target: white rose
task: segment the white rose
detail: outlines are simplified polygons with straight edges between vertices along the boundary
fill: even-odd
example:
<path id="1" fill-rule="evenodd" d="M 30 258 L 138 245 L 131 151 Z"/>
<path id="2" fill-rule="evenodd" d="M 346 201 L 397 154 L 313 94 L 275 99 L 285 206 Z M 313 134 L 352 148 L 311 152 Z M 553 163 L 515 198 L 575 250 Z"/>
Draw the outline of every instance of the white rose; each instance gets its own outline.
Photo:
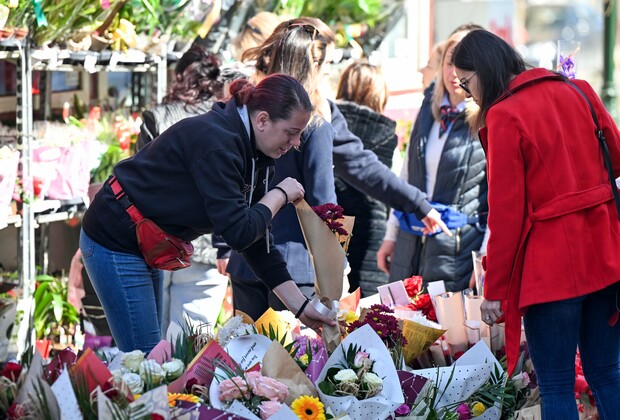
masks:
<path id="1" fill-rule="evenodd" d="M 115 385 L 117 385 L 120 383 L 125 372 L 124 369 L 116 369 L 118 370 L 113 370 L 111 371 L 113 379 Z"/>
<path id="2" fill-rule="evenodd" d="M 371 387 L 381 387 L 383 383 L 382 379 L 377 375 L 371 372 L 368 372 L 363 375 L 363 381 Z"/>
<path id="3" fill-rule="evenodd" d="M 139 374 L 129 372 L 122 375 L 122 379 L 126 384 L 130 390 L 133 395 L 140 394 L 143 392 L 144 384 Z"/>
<path id="4" fill-rule="evenodd" d="M 135 350 L 128 353 L 121 354 L 121 364 L 131 371 L 134 372 L 138 372 L 141 364 L 144 359 L 144 353 L 139 350 Z"/>
<path id="5" fill-rule="evenodd" d="M 351 369 L 346 369 L 339 371 L 334 377 L 335 380 L 342 383 L 353 382 L 357 381 L 357 376 L 355 372 Z"/>
<path id="6" fill-rule="evenodd" d="M 140 366 L 139 371 L 141 378 L 146 382 L 156 385 L 160 384 L 166 376 L 166 372 L 164 370 L 155 360 L 149 359 L 142 362 Z"/>
<path id="7" fill-rule="evenodd" d="M 166 377 L 169 379 L 175 379 L 179 377 L 183 374 L 185 368 L 184 364 L 181 360 L 173 358 L 168 362 L 165 363 L 161 366 L 166 373 Z"/>

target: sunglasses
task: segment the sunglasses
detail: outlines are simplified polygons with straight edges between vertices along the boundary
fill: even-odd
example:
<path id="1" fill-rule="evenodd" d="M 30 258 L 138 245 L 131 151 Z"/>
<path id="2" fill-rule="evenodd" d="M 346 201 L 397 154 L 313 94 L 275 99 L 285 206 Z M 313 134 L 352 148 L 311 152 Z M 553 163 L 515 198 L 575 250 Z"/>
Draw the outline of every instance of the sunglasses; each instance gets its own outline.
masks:
<path id="1" fill-rule="evenodd" d="M 294 28 L 300 28 L 311 35 L 311 39 L 314 40 L 320 36 L 318 29 L 313 26 L 313 25 L 301 23 L 295 23 L 295 21 L 294 20 L 290 20 L 287 26 L 287 30 L 290 30 Z"/>
<path id="2" fill-rule="evenodd" d="M 460 79 L 459 85 L 461 89 L 462 89 L 468 94 L 473 96 L 470 89 L 469 90 L 468 84 L 470 80 L 476 73 L 476 71 L 469 76 L 461 80 Z"/>

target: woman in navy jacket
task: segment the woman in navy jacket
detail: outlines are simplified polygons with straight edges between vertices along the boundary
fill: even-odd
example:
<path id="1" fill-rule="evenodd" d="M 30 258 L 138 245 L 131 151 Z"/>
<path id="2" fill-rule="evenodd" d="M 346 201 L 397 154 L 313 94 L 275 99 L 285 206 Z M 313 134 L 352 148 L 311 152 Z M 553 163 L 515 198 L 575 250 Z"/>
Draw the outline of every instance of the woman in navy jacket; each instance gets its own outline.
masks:
<path id="1" fill-rule="evenodd" d="M 303 87 L 293 78 L 283 75 L 274 75 L 266 78 L 255 87 L 244 80 L 235 81 L 231 86 L 232 98 L 226 103 L 218 102 L 209 113 L 179 121 L 131 158 L 121 162 L 114 168 L 114 176 L 99 192 L 84 216 L 80 244 L 85 266 L 101 301 L 115 340 L 122 351 L 141 350 L 148 353 L 160 340 L 162 272 L 146 264 L 138 246 L 134 223 L 111 189 L 114 178 L 138 210 L 167 233 L 189 242 L 204 233 L 217 233 L 232 247 L 242 253 L 252 268 L 304 323 L 312 328 L 318 328 L 324 322 L 334 324 L 310 305 L 291 279 L 281 254 L 271 246 L 267 232 L 271 220 L 281 207 L 303 198 L 303 187 L 294 179 L 286 178 L 271 190 L 267 191 L 268 179 L 273 173 L 273 161 L 300 144 L 300 136 L 310 117 L 312 105 Z"/>

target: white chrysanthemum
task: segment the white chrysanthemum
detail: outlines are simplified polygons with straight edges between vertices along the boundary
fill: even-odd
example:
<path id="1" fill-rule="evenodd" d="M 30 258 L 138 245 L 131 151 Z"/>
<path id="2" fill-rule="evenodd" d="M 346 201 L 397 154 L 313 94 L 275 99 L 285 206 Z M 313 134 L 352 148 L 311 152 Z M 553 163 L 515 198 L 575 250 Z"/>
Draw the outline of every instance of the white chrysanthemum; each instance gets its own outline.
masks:
<path id="1" fill-rule="evenodd" d="M 229 319 L 225 324 L 218 329 L 217 338 L 216 338 L 221 347 L 225 347 L 231 339 L 243 334 L 246 330 L 242 320 L 242 316 L 234 316 Z"/>

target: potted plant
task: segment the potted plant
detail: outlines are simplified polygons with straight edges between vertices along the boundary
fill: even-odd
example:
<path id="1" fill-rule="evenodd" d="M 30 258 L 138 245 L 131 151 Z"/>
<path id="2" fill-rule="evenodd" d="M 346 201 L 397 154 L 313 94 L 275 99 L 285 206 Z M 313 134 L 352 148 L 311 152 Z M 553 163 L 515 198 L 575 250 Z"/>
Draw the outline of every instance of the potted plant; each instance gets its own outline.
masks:
<path id="1" fill-rule="evenodd" d="M 35 307 L 33 321 L 37 340 L 48 341 L 59 343 L 63 335 L 71 335 L 75 332 L 75 327 L 79 322 L 79 314 L 75 307 L 68 302 L 67 295 L 68 290 L 66 278 L 55 277 L 50 275 L 39 275 L 35 278 L 36 284 L 36 289 L 34 295 L 34 301 Z"/>

